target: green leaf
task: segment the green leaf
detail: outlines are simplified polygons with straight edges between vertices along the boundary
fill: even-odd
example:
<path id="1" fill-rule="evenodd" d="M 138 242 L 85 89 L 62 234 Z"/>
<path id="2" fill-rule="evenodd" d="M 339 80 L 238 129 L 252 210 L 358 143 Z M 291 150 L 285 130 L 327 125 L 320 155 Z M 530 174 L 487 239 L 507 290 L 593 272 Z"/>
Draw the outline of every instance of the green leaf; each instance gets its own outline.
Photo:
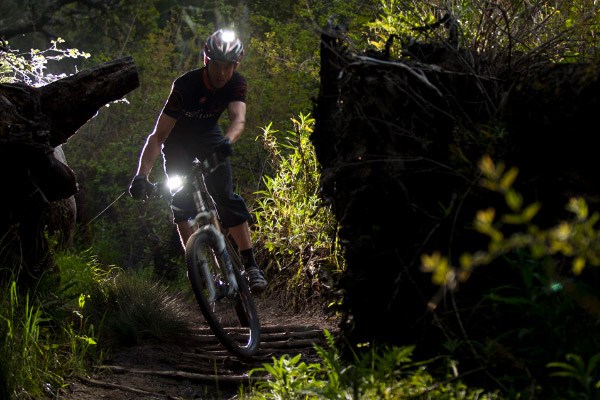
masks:
<path id="1" fill-rule="evenodd" d="M 515 191 L 511 189 L 506 192 L 505 196 L 505 200 L 510 209 L 514 211 L 517 211 L 521 209 L 523 202 L 522 196 L 518 193 Z"/>
<path id="2" fill-rule="evenodd" d="M 515 180 L 518 175 L 518 169 L 513 167 L 513 168 L 509 169 L 503 176 L 500 181 L 500 189 L 504 191 L 508 191 L 512 186 Z"/>

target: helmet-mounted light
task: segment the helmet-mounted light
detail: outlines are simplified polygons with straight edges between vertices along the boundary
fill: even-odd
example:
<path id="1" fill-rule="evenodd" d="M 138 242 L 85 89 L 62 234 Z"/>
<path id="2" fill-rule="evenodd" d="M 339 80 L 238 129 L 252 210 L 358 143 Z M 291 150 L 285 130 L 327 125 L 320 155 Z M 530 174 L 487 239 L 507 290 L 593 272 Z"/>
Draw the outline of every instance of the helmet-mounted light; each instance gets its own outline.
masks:
<path id="1" fill-rule="evenodd" d="M 224 42 L 231 42 L 235 40 L 236 36 L 234 32 L 230 30 L 223 30 L 221 34 L 221 38 L 223 41 Z"/>

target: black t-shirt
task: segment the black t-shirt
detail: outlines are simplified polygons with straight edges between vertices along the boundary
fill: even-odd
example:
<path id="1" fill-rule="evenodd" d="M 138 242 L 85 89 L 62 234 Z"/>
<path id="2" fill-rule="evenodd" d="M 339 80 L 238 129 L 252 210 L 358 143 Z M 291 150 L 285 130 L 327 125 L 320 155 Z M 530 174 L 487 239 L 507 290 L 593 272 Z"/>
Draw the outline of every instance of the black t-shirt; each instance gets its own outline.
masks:
<path id="1" fill-rule="evenodd" d="M 233 101 L 240 101 L 245 102 L 246 98 L 247 86 L 245 78 L 236 71 L 225 86 L 220 89 L 213 89 L 209 83 L 205 67 L 190 71 L 181 76 L 174 81 L 170 95 L 163 109 L 164 114 L 177 119 L 176 123 L 165 143 L 165 147 L 180 146 L 196 154 L 222 140 L 222 133 L 218 123 L 220 117 L 227 108 L 229 103 Z"/>

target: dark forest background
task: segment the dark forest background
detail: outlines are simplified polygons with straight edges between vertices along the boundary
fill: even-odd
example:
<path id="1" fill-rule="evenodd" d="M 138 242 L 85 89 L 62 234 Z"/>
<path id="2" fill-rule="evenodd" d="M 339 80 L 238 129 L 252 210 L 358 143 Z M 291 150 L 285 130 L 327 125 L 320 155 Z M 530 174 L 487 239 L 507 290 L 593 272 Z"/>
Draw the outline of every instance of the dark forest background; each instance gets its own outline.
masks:
<path id="1" fill-rule="evenodd" d="M 597 267 L 597 188 L 590 137 L 597 129 L 585 130 L 596 104 L 599 16 L 595 2 L 495 1 L 435 2 L 377 1 L 179 1 L 155 0 L 61 1 L 43 0 L 27 2 L 3 1 L 0 7 L 0 31 L 4 54 L 45 59 L 39 70 L 0 58 L 1 84 L 22 81 L 34 85 L 131 55 L 139 72 L 139 87 L 119 101 L 106 105 L 61 147 L 78 180 L 76 229 L 66 242 L 50 236 L 60 273 L 78 270 L 70 264 L 84 261 L 86 278 L 69 276 L 61 288 L 67 310 L 75 297 L 88 322 L 69 334 L 92 340 L 105 337 L 89 330 L 97 310 L 107 309 L 110 299 L 105 286 L 116 270 L 173 287 L 186 284 L 182 255 L 165 199 L 136 202 L 126 194 L 142 149 L 176 77 L 201 65 L 203 40 L 217 28 L 234 28 L 246 46 L 240 71 L 249 80 L 247 128 L 233 155 L 235 187 L 255 214 L 253 236 L 259 258 L 271 282 L 271 294 L 298 311 L 316 304 L 342 312 L 352 350 L 360 353 L 361 340 L 386 338 L 390 343 L 370 342 L 375 354 L 377 344 L 410 345 L 392 331 L 386 336 L 378 325 L 361 323 L 359 336 L 352 336 L 353 315 L 379 288 L 359 284 L 389 270 L 401 277 L 395 266 L 379 267 L 379 254 L 369 254 L 387 211 L 397 217 L 397 190 L 413 190 L 425 199 L 427 217 L 449 223 L 443 239 L 461 237 L 463 247 L 432 246 L 424 226 L 395 237 L 388 231 L 381 235 L 389 253 L 414 256 L 398 264 L 420 274 L 432 296 L 422 300 L 440 313 L 426 319 L 442 334 L 420 337 L 420 354 L 436 361 L 430 369 L 449 381 L 464 379 L 510 398 L 599 398 Z M 377 154 L 362 149 L 370 145 L 359 136 L 347 138 L 355 147 L 323 137 L 330 131 L 375 125 L 401 127 L 402 135 L 422 134 L 423 148 L 444 153 L 446 166 L 462 183 L 415 179 L 407 186 L 392 184 L 391 197 L 368 203 L 361 187 L 338 196 L 366 175 L 358 168 L 341 180 L 337 172 L 356 163 L 403 156 L 431 156 L 400 146 L 402 139 L 377 144 Z M 430 102 L 422 88 L 437 73 L 450 88 L 447 98 L 457 99 L 450 118 L 435 119 L 444 105 Z M 28 359 L 11 355 L 11 327 L 20 323 L 13 310 L 0 313 L 7 322 L 0 360 L 21 365 Z M 412 327 L 424 321 L 381 311 L 387 305 L 377 303 L 371 317 L 386 319 L 384 327 Z M 335 33 L 328 49 L 341 57 L 329 59 L 335 73 L 324 78 L 322 35 Z M 8 283 L 2 299 L 3 309 L 14 310 L 22 300 Z M 351 231 L 350 210 L 372 226 L 366 231 Z M 330 149 L 347 149 L 342 167 L 331 168 Z M 412 80 L 397 81 L 393 62 L 410 67 Z M 20 385 L 20 380 L 1 368 L 8 394 Z M 75 359 L 91 356 L 90 341 L 76 346 Z M 426 106 L 412 111 L 402 96 L 408 92 Z M 315 109 L 334 97 L 330 111 L 317 115 L 315 135 Z M 377 119 L 359 119 L 367 109 L 383 110 Z M 159 161 L 150 178 L 155 182 L 164 179 Z M 397 169 L 368 170 L 374 180 Z M 480 89 L 475 96 L 460 97 L 473 87 Z M 358 77 L 359 85 L 348 88 L 349 77 Z M 440 142 L 430 129 L 447 134 Z M 552 147 L 542 133 L 552 131 Z M 40 317 L 51 311 L 41 302 Z M 378 278 L 391 285 L 395 276 Z M 457 359 L 466 368 L 456 373 Z M 412 292 L 400 297 L 410 304 Z M 80 278 L 89 285 L 80 291 Z M 31 373 L 32 388 L 39 377 Z M 353 233 L 369 236 L 363 242 Z M 363 264 L 357 270 L 347 261 Z M 522 129 L 511 129 L 516 120 Z"/>

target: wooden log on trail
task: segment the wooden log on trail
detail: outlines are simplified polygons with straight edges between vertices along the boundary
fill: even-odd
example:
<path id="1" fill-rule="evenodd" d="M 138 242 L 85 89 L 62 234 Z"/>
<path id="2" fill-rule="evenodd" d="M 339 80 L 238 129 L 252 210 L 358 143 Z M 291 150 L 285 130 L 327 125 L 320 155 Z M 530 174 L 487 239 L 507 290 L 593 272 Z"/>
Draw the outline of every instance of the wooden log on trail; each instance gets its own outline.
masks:
<path id="1" fill-rule="evenodd" d="M 44 217 L 51 203 L 72 197 L 77 191 L 76 175 L 66 164 L 55 157 L 56 148 L 65 142 L 106 104 L 121 98 L 139 85 L 137 70 L 132 57 L 126 57 L 93 67 L 39 88 L 28 86 L 24 84 L 0 84 L 0 169 L 11 172 L 6 174 L 4 195 L 0 201 L 0 259 L 4 260 L 0 280 L 17 278 L 27 286 L 36 281 L 43 272 L 51 268 L 53 264 L 46 256 L 47 245 L 44 238 Z"/>

